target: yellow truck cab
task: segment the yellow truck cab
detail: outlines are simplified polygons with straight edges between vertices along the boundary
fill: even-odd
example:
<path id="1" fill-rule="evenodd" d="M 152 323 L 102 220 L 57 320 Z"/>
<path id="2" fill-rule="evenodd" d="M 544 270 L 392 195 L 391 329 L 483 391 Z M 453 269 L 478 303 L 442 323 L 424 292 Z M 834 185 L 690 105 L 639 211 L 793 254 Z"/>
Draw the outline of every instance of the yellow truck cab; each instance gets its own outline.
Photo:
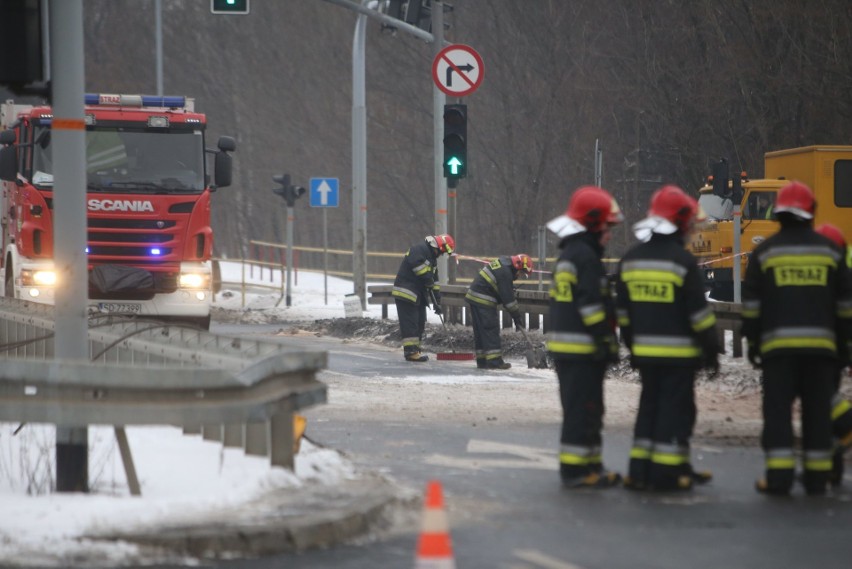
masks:
<path id="1" fill-rule="evenodd" d="M 712 298 L 729 301 L 733 299 L 734 236 L 733 231 L 734 201 L 741 193 L 740 258 L 742 279 L 744 275 L 750 252 L 758 244 L 777 231 L 779 227 L 773 211 L 778 190 L 792 180 L 799 180 L 814 190 L 817 204 L 814 224 L 831 223 L 839 227 L 848 238 L 852 240 L 852 146 L 824 146 L 820 145 L 776 151 L 765 153 L 764 179 L 749 180 L 744 176 L 739 180 L 727 181 L 728 192 L 721 192 L 709 184 L 699 189 L 699 202 L 709 219 L 694 230 L 688 248 L 697 258 L 703 273 L 705 284 Z"/>

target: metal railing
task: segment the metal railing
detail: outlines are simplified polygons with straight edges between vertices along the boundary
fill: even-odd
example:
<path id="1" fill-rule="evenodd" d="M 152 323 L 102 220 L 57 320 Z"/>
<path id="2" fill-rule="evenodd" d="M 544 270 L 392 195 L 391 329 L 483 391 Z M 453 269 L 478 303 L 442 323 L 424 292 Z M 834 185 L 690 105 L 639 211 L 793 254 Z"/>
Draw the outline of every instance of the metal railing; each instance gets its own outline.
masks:
<path id="1" fill-rule="evenodd" d="M 228 446 L 242 446 L 247 454 L 269 456 L 271 465 L 294 468 L 294 411 L 326 401 L 327 387 L 316 379 L 316 373 L 327 365 L 327 353 L 296 350 L 278 342 L 222 336 L 189 327 L 150 320 L 111 318 L 89 323 L 89 361 L 54 360 L 54 307 L 10 298 L 0 299 L 0 421 L 50 423 L 70 428 L 99 424 L 119 426 L 161 424 L 183 426 L 186 433 L 202 433 L 205 439 L 219 441 Z M 136 475 L 128 472 L 128 481 Z"/>
<path id="2" fill-rule="evenodd" d="M 520 308 L 529 329 L 537 329 L 541 327 L 544 332 L 550 330 L 549 305 L 549 295 L 546 291 L 531 290 L 520 287 L 516 291 L 516 296 L 519 302 Z M 741 315 L 742 309 L 741 304 L 722 302 L 711 302 L 711 306 L 717 319 L 717 329 L 720 347 L 724 354 L 725 346 L 725 332 L 730 331 L 733 335 L 733 357 L 742 357 Z M 459 285 L 441 285 L 441 306 L 453 307 L 447 312 L 446 319 L 455 323 L 470 326 L 472 322 L 465 296 L 468 287 Z M 373 285 L 368 288 L 368 304 L 381 305 L 383 320 L 388 318 L 388 306 L 395 302 L 391 295 L 392 285 Z M 511 328 L 513 324 L 510 314 L 501 307 L 501 320 L 503 328 Z"/>

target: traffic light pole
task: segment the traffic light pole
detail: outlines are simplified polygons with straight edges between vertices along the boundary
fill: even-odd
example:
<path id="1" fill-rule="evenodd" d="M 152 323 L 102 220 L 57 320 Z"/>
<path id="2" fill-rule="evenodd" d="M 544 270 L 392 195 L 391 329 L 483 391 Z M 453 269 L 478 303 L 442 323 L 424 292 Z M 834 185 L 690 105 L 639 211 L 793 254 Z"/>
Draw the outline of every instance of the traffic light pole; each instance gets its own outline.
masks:
<path id="1" fill-rule="evenodd" d="M 288 203 L 287 209 L 286 232 L 286 240 L 287 244 L 286 255 L 286 306 L 289 307 L 293 304 L 291 295 L 292 285 L 293 251 L 294 229 L 294 219 L 295 221 L 294 207 Z"/>
<path id="2" fill-rule="evenodd" d="M 437 86 L 433 84 L 433 100 L 434 162 L 433 167 L 434 175 L 435 219 L 435 234 L 449 233 L 456 237 L 455 233 L 448 230 L 448 206 L 447 183 L 443 173 L 443 148 L 444 130 L 443 117 L 446 98 L 444 94 Z M 432 19 L 433 49 L 433 59 L 437 57 L 443 47 L 443 4 L 441 0 L 433 0 L 431 15 Z M 439 275 L 446 284 L 449 275 L 448 266 L 448 258 L 442 255 L 438 259 L 438 267 Z"/>
<path id="3" fill-rule="evenodd" d="M 368 17 L 361 13 L 358 17 L 354 34 L 352 63 L 353 68 L 352 144 L 353 192 L 352 196 L 353 262 L 353 278 L 354 292 L 361 300 L 362 310 L 366 310 L 367 235 L 367 143 L 366 120 L 365 69 L 365 54 L 366 32 Z M 365 6 L 368 0 L 364 0 Z"/>
<path id="4" fill-rule="evenodd" d="M 86 172 L 84 106 L 83 0 L 54 0 L 49 3 L 50 49 L 54 111 L 52 126 L 55 222 L 54 227 L 54 252 L 59 281 L 64 285 L 56 288 L 55 311 L 55 355 L 57 360 L 87 360 L 89 355 L 86 311 L 88 291 L 85 251 L 86 239 Z M 72 425 L 56 425 L 56 491 L 61 492 L 88 492 L 88 430 L 86 426 Z"/>

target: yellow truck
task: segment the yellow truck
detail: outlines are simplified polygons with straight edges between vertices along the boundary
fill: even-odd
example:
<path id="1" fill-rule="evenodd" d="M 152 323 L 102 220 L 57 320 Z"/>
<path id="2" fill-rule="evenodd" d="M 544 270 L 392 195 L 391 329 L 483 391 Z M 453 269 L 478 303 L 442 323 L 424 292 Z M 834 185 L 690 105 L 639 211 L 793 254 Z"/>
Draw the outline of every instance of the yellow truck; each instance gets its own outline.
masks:
<path id="1" fill-rule="evenodd" d="M 744 175 L 725 182 L 710 183 L 699 189 L 699 202 L 708 216 L 708 221 L 698 227 L 692 236 L 688 248 L 697 258 L 703 273 L 705 284 L 713 299 L 729 301 L 733 299 L 733 267 L 737 259 L 741 263 L 741 279 L 744 275 L 750 252 L 758 244 L 778 230 L 779 226 L 772 210 L 778 190 L 791 180 L 799 180 L 813 189 L 817 202 L 815 224 L 833 223 L 852 241 L 852 146 L 838 146 L 818 145 L 769 152 L 765 154 L 764 178 L 751 180 Z M 740 257 L 736 259 L 734 253 L 734 201 L 739 201 L 741 207 L 740 242 Z"/>

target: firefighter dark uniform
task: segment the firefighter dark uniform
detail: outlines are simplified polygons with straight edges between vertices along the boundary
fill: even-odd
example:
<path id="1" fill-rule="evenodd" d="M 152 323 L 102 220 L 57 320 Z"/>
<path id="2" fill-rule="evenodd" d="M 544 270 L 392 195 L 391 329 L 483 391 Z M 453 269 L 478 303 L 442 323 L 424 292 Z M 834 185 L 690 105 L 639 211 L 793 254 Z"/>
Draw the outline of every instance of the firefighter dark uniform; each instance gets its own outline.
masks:
<path id="1" fill-rule="evenodd" d="M 687 490 L 692 488 L 694 479 L 702 483 L 710 480 L 710 473 L 694 473 L 690 460 L 690 442 L 696 418 L 693 381 L 700 366 L 716 367 L 718 347 L 714 315 L 705 298 L 702 279 L 695 259 L 684 247 L 684 240 L 699 212 L 697 202 L 675 186 L 665 186 L 653 195 L 647 223 L 656 225 L 659 229 L 650 231 L 650 239 L 630 249 L 620 261 L 616 281 L 616 307 L 622 338 L 631 352 L 631 364 L 639 370 L 642 386 L 625 486 L 632 489 L 671 490 Z"/>
<path id="2" fill-rule="evenodd" d="M 850 366 L 852 352 L 849 345 L 850 339 L 844 337 L 844 331 L 842 326 L 837 329 L 838 337 L 838 363 L 835 381 L 835 392 L 832 398 L 831 407 L 831 420 L 834 445 L 832 460 L 832 468 L 829 480 L 831 485 L 838 486 L 842 485 L 844 470 L 844 456 L 846 452 L 852 445 L 852 404 L 839 393 L 844 369 Z M 851 267 L 850 256 L 852 249 L 847 245 L 845 236 L 839 228 L 831 224 L 823 224 L 815 229 L 816 231 L 832 240 L 838 247 L 838 251 L 844 255 L 847 270 Z"/>
<path id="3" fill-rule="evenodd" d="M 796 398 L 800 399 L 802 412 L 803 482 L 808 495 L 819 495 L 825 492 L 832 465 L 831 399 L 835 391 L 838 362 L 838 328 L 847 339 L 852 315 L 852 290 L 842 254 L 827 238 L 816 233 L 811 226 L 815 204 L 811 190 L 797 181 L 780 189 L 775 210 L 781 225 L 780 231 L 757 246 L 750 257 L 743 286 L 743 334 L 747 338 L 749 361 L 763 368 L 763 429 L 761 441 L 765 454 L 765 478 L 757 481 L 756 488 L 762 493 L 785 495 L 791 491 L 795 477 L 796 458 L 794 453 L 791 409 Z"/>
<path id="4" fill-rule="evenodd" d="M 519 272 L 513 265 L 513 258 L 502 256 L 492 261 L 481 269 L 467 291 L 465 298 L 469 306 L 473 326 L 476 362 L 479 369 L 509 369 L 511 365 L 503 360 L 500 333 L 501 328 L 500 315 L 497 308 L 501 303 L 510 314 L 517 327 L 522 325 L 519 303 L 515 297 L 513 282 L 517 277 Z M 517 258 L 529 257 L 525 255 L 518 255 Z"/>
<path id="5" fill-rule="evenodd" d="M 560 254 L 553 269 L 550 290 L 550 329 L 546 334 L 546 346 L 555 364 L 559 381 L 563 418 L 560 440 L 560 475 L 564 486 L 571 488 L 614 486 L 620 482 L 621 476 L 602 468 L 602 434 L 604 409 L 603 382 L 607 366 L 618 358 L 614 308 L 609 284 L 602 260 L 604 248 L 601 238 L 608 225 L 623 219 L 614 199 L 603 189 L 589 186 L 575 190 L 565 214 L 548 223 L 548 228 L 561 237 Z"/>
<path id="6" fill-rule="evenodd" d="M 451 253 L 454 248 L 454 243 L 450 235 L 426 236 L 424 241 L 410 247 L 400 265 L 391 293 L 394 298 L 399 322 L 405 360 L 411 361 L 427 361 L 429 357 L 421 353 L 421 340 L 425 327 L 427 306 L 432 304 L 436 312 L 440 313 L 440 285 L 438 281 L 437 257 L 444 252 Z"/>

